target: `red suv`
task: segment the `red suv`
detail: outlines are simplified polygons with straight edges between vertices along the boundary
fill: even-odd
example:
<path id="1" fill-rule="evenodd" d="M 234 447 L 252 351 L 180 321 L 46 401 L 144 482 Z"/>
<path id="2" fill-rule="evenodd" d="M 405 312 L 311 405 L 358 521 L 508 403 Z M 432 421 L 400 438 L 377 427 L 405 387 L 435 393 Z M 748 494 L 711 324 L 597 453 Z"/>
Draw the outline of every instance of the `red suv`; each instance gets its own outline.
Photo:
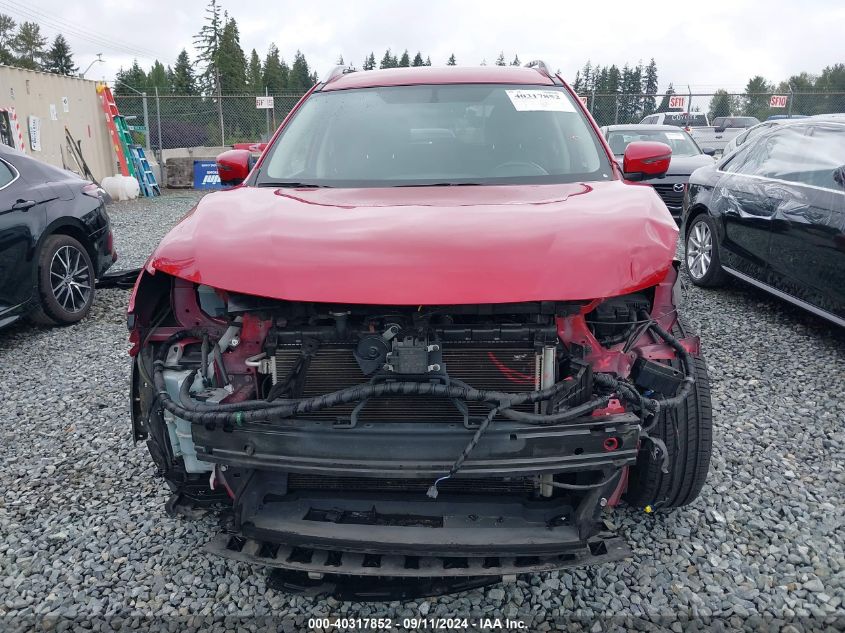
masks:
<path id="1" fill-rule="evenodd" d="M 159 245 L 136 283 L 128 314 L 134 360 L 132 387 L 134 437 L 146 440 L 154 462 L 174 493 L 168 508 L 210 506 L 222 509 L 226 528 L 210 549 L 231 558 L 307 573 L 391 577 L 504 576 L 618 559 L 630 550 L 604 526 L 602 512 L 622 499 L 648 510 L 682 506 L 696 498 L 707 476 L 711 446 L 711 399 L 698 339 L 686 332 L 676 310 L 679 290 L 675 223 L 653 188 L 633 182 L 661 176 L 669 165 L 670 149 L 659 142 L 630 143 L 621 171 L 591 118 L 569 86 L 536 62 L 529 67 L 419 68 L 363 72 L 338 69 L 301 99 L 256 162 L 247 150 L 232 150 L 219 157 L 221 179 L 237 187 L 207 195 Z"/>

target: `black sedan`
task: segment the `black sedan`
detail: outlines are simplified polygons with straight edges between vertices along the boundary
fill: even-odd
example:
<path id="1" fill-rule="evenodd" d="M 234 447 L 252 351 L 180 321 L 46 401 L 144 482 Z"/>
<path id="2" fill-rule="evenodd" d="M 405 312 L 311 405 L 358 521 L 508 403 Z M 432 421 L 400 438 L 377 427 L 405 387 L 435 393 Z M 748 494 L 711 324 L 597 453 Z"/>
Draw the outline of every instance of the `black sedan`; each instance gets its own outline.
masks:
<path id="1" fill-rule="evenodd" d="M 601 129 L 614 155 L 621 164 L 626 146 L 633 141 L 657 141 L 669 145 L 673 151 L 669 169 L 665 177 L 649 183 L 658 193 L 675 219 L 680 220 L 684 195 L 690 176 L 697 168 L 713 164 L 713 150 L 707 149 L 702 150 L 684 129 L 670 125 L 648 125 L 633 124 L 605 126 Z"/>
<path id="2" fill-rule="evenodd" d="M 97 185 L 78 177 L 74 174 L 48 165 L 0 143 L 0 328 L 25 315 L 40 324 L 70 324 L 84 318 L 90 310 L 94 297 L 95 281 L 117 258 L 115 251 L 103 194 Z"/>
<path id="3" fill-rule="evenodd" d="M 685 241 L 685 265 L 694 284 L 701 286 L 718 286 L 728 275 L 741 279 L 845 327 L 845 119 L 813 117 L 779 126 L 746 142 L 734 153 L 712 166 L 699 170 L 692 176 L 684 213 L 682 233 Z"/>

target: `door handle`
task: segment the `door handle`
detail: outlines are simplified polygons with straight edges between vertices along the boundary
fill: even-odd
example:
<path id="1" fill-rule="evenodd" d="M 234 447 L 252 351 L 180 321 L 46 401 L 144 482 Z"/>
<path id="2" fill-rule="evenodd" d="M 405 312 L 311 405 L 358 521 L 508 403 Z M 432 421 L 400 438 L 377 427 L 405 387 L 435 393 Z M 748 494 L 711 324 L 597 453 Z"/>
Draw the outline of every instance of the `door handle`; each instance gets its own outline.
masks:
<path id="1" fill-rule="evenodd" d="M 38 203 L 34 200 L 30 200 L 18 199 L 12 206 L 10 210 L 13 211 L 27 211 L 34 206 Z"/>

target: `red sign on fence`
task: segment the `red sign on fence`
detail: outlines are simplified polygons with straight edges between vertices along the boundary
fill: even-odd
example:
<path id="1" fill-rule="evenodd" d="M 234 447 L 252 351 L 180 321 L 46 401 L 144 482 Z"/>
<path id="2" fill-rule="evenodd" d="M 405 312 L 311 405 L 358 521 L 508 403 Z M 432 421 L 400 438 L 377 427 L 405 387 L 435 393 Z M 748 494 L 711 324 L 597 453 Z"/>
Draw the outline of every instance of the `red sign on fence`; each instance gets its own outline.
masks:
<path id="1" fill-rule="evenodd" d="M 578 97 L 581 102 L 584 106 L 584 107 L 588 107 L 588 100 L 587 96 L 583 96 L 579 95 Z"/>
<path id="2" fill-rule="evenodd" d="M 671 95 L 669 101 L 669 109 L 675 109 L 686 110 L 686 97 L 678 95 Z"/>
<path id="3" fill-rule="evenodd" d="M 770 108 L 785 108 L 787 105 L 788 96 L 784 95 L 772 95 L 770 99 Z"/>

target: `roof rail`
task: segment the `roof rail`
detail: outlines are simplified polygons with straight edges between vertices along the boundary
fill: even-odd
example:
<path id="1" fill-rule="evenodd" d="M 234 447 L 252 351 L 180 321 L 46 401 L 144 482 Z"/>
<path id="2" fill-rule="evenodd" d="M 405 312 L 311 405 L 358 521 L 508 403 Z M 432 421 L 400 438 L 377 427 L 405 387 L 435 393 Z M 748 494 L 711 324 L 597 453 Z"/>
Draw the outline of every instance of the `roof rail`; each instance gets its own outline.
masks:
<path id="1" fill-rule="evenodd" d="M 549 70 L 547 64 L 542 60 L 533 60 L 523 65 L 527 68 L 533 68 L 537 70 L 541 73 L 550 78 L 554 78 L 553 74 Z"/>
<path id="2" fill-rule="evenodd" d="M 347 65 L 336 65 L 330 72 L 327 78 L 323 83 L 326 84 L 343 75 L 357 71 L 353 66 Z"/>

